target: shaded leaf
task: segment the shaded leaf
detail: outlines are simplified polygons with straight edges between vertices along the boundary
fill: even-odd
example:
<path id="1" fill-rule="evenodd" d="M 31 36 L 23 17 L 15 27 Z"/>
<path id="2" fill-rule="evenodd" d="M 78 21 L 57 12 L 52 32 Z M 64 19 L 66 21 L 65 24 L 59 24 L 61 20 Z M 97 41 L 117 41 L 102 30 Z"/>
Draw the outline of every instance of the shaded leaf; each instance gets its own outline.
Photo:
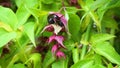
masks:
<path id="1" fill-rule="evenodd" d="M 79 36 L 80 24 L 80 19 L 77 15 L 73 14 L 69 14 L 69 18 L 68 23 L 69 32 L 71 33 L 71 36 L 74 41 L 78 41 L 79 40 Z"/>
<path id="2" fill-rule="evenodd" d="M 55 60 L 55 58 L 50 51 L 48 51 L 43 62 L 43 66 L 41 67 L 46 68 L 48 68 L 50 64 L 54 62 Z"/>

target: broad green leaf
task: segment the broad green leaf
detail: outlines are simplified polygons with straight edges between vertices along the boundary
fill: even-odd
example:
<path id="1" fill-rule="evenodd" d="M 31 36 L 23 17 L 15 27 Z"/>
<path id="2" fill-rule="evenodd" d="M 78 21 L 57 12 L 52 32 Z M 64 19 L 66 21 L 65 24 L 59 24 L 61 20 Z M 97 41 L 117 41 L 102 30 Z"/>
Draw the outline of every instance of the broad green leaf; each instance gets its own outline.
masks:
<path id="1" fill-rule="evenodd" d="M 112 63 L 108 64 L 108 68 L 113 68 L 112 64 L 110 64 Z"/>
<path id="2" fill-rule="evenodd" d="M 26 7 L 31 8 L 38 8 L 40 1 L 41 0 L 24 0 L 24 5 L 25 3 Z"/>
<path id="3" fill-rule="evenodd" d="M 103 19 L 103 21 L 102 25 L 108 28 L 118 29 L 118 25 L 116 21 L 112 18 L 109 18 L 107 17 Z M 109 25 L 108 26 L 108 24 L 109 24 Z"/>
<path id="4" fill-rule="evenodd" d="M 38 28 L 36 30 L 36 35 L 39 35 L 41 32 L 42 28 L 46 27 L 44 26 L 47 25 L 48 21 L 47 23 L 47 14 L 45 12 L 41 12 L 40 16 L 39 17 L 39 24 L 37 26 Z"/>
<path id="5" fill-rule="evenodd" d="M 69 14 L 69 18 L 68 25 L 69 31 L 71 34 L 71 36 L 74 41 L 78 41 L 79 40 L 79 36 L 80 26 L 80 19 L 77 15 L 73 14 Z"/>
<path id="6" fill-rule="evenodd" d="M 33 68 L 41 68 L 41 55 L 39 53 L 35 53 L 33 54 L 32 54 L 29 60 L 31 63 L 31 61 L 34 62 L 30 64 L 33 64 Z"/>
<path id="7" fill-rule="evenodd" d="M 77 8 L 73 7 L 70 7 L 66 8 L 66 9 L 68 13 L 73 13 L 74 14 L 79 10 Z"/>
<path id="8" fill-rule="evenodd" d="M 24 26 L 24 30 L 27 35 L 33 44 L 35 46 L 36 46 L 35 42 L 34 31 L 34 22 L 27 22 Z"/>
<path id="9" fill-rule="evenodd" d="M 23 4 L 27 6 L 28 7 L 38 7 L 39 3 L 40 0 L 22 0 L 24 1 L 19 0 L 15 0 L 15 2 L 18 8 L 19 7 L 23 5 Z"/>
<path id="10" fill-rule="evenodd" d="M 15 2 L 18 8 L 19 7 L 24 3 L 24 1 L 20 0 L 15 0 Z"/>
<path id="11" fill-rule="evenodd" d="M 43 0 L 41 1 L 45 4 L 51 4 L 55 1 L 53 0 Z"/>
<path id="12" fill-rule="evenodd" d="M 116 37 L 114 35 L 106 34 L 93 34 L 90 40 L 91 43 L 98 43 L 103 41 L 110 40 L 110 39 Z"/>
<path id="13" fill-rule="evenodd" d="M 120 7 L 120 0 L 111 0 L 107 6 L 107 8 L 111 9 L 110 8 Z"/>
<path id="14" fill-rule="evenodd" d="M 92 60 L 84 59 L 86 60 L 81 60 L 71 66 L 70 68 L 89 68 L 93 65 L 94 61 Z"/>
<path id="15" fill-rule="evenodd" d="M 21 26 L 27 21 L 31 14 L 29 13 L 25 7 L 24 3 L 22 6 L 18 7 L 17 12 L 16 10 L 16 15 L 18 19 L 18 22 L 17 27 L 19 28 Z"/>
<path id="16" fill-rule="evenodd" d="M 36 8 L 37 9 L 39 5 L 39 0 L 23 0 L 25 1 L 21 2 L 20 6 L 19 6 L 17 11 L 16 14 L 19 22 L 17 26 L 18 27 L 19 27 L 25 23 L 30 16 L 32 14 L 29 12 L 29 8 Z M 19 3 L 19 0 L 18 1 Z M 17 1 L 16 2 L 17 4 Z"/>
<path id="17" fill-rule="evenodd" d="M 48 68 L 50 64 L 54 62 L 55 60 L 55 58 L 49 50 L 48 52 L 47 52 L 42 65 L 43 65 L 42 68 Z"/>
<path id="18" fill-rule="evenodd" d="M 8 32 L 10 33 L 6 32 L 2 32 L 4 33 L 0 32 L 0 48 L 4 46 L 6 44 L 11 40 L 15 38 L 17 34 L 15 33 L 17 32 Z"/>
<path id="19" fill-rule="evenodd" d="M 103 56 L 113 63 L 120 65 L 120 55 L 117 53 L 109 42 L 100 42 L 94 45 L 94 51 L 98 54 Z"/>
<path id="20" fill-rule="evenodd" d="M 107 68 L 105 66 L 98 64 L 96 64 L 90 67 L 91 68 Z"/>
<path id="21" fill-rule="evenodd" d="M 41 5 L 41 9 L 47 11 L 59 11 L 62 6 L 61 2 L 56 2 L 58 3 L 55 2 L 51 4 L 46 4 L 42 3 Z M 49 1 L 50 1 L 51 0 L 49 0 Z"/>
<path id="22" fill-rule="evenodd" d="M 13 67 L 11 68 L 28 68 L 26 67 L 25 66 L 25 65 L 21 63 L 20 63 L 13 65 Z"/>
<path id="23" fill-rule="evenodd" d="M 95 2 L 91 4 L 90 8 L 94 10 L 95 10 L 100 7 L 106 7 L 102 5 L 107 5 L 110 0 L 95 0 L 97 1 L 93 1 Z"/>
<path id="24" fill-rule="evenodd" d="M 18 22 L 17 18 L 14 12 L 9 8 L 7 8 L 0 6 L 0 21 L 5 23 L 9 25 L 10 25 L 10 26 L 14 31 L 17 27 L 16 26 Z"/>
<path id="25" fill-rule="evenodd" d="M 5 30 L 9 32 L 10 31 L 12 31 L 12 29 L 8 24 L 1 22 L 0 23 L 0 28 L 4 28 Z"/>
<path id="26" fill-rule="evenodd" d="M 69 52 L 70 51 L 75 47 L 75 44 L 73 40 L 71 39 L 66 39 L 64 42 L 64 44 Z"/>
<path id="27" fill-rule="evenodd" d="M 52 64 L 52 68 L 68 68 L 68 58 L 64 58 L 66 59 L 60 59 L 55 62 Z"/>
<path id="28" fill-rule="evenodd" d="M 72 51 L 73 62 L 76 63 L 79 61 L 79 52 L 78 48 L 73 48 Z"/>

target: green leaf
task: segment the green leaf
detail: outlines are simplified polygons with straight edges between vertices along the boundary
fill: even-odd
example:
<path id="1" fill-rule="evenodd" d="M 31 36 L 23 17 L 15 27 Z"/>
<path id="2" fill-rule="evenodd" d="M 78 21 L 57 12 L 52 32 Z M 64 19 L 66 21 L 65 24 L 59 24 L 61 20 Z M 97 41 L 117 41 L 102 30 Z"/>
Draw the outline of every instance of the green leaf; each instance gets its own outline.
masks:
<path id="1" fill-rule="evenodd" d="M 93 64 L 94 63 L 93 60 L 92 60 L 84 59 L 86 60 L 81 60 L 76 63 L 69 68 L 90 68 Z"/>
<path id="2" fill-rule="evenodd" d="M 35 54 L 32 54 L 29 60 L 31 62 L 32 60 L 33 64 L 33 68 L 41 68 L 41 54 L 37 53 L 33 53 Z"/>
<path id="3" fill-rule="evenodd" d="M 47 11 L 59 11 L 59 10 L 62 6 L 61 2 L 57 2 L 56 4 L 55 2 L 51 4 L 46 4 L 42 3 L 41 5 L 41 9 Z M 51 0 L 49 0 L 49 1 L 50 1 Z"/>
<path id="4" fill-rule="evenodd" d="M 68 58 L 64 58 L 66 59 L 60 59 L 55 62 L 52 64 L 52 68 L 68 68 Z"/>
<path id="5" fill-rule="evenodd" d="M 108 18 L 110 19 L 105 19 L 103 23 L 104 26 L 108 28 L 118 29 L 118 25 L 116 21 L 113 19 L 112 19 Z M 109 24 L 109 25 L 108 26 L 108 24 Z"/>
<path id="6" fill-rule="evenodd" d="M 14 12 L 9 8 L 7 8 L 0 6 L 0 21 L 1 21 L 9 25 L 10 25 L 11 29 L 12 27 L 14 31 L 17 27 L 16 26 L 18 22 L 17 18 Z"/>
<path id="7" fill-rule="evenodd" d="M 31 14 L 29 11 L 29 8 L 33 8 L 37 9 L 39 5 L 39 0 L 25 0 L 22 2 L 21 3 L 18 8 L 18 9 L 16 13 L 19 23 L 18 23 L 17 27 L 19 27 L 25 23 L 27 21 Z M 18 2 L 17 2 L 16 0 L 16 3 L 21 2 L 18 0 Z"/>
<path id="8" fill-rule="evenodd" d="M 11 40 L 15 38 L 17 34 L 15 33 L 17 32 L 8 32 L 10 33 L 3 31 L 5 32 L 1 31 L 0 34 L 0 42 L 1 40 L 0 44 L 0 48 L 4 46 L 6 44 Z M 2 32 L 3 32 L 3 33 L 2 34 Z"/>
<path id="9" fill-rule="evenodd" d="M 42 28 L 46 27 L 44 26 L 47 25 L 47 16 L 46 12 L 42 11 L 44 12 L 40 12 L 39 20 L 39 24 L 37 25 L 38 27 L 36 30 L 36 35 L 39 35 L 41 32 Z"/>
<path id="10" fill-rule="evenodd" d="M 100 7 L 104 7 L 103 6 L 104 5 L 109 4 L 107 3 L 111 0 L 96 0 L 95 2 L 94 0 L 94 4 L 93 2 L 90 7 L 91 9 L 95 10 Z M 104 6 L 105 7 L 107 6 Z"/>
<path id="11" fill-rule="evenodd" d="M 23 5 L 23 4 L 27 6 L 28 7 L 38 7 L 39 3 L 40 0 L 22 0 L 24 1 L 19 0 L 15 0 L 15 2 L 18 8 L 19 7 Z"/>
<path id="12" fill-rule="evenodd" d="M 35 46 L 36 46 L 35 42 L 34 31 L 34 22 L 27 22 L 24 26 L 24 30 L 27 35 L 33 44 Z"/>
<path id="13" fill-rule="evenodd" d="M 16 14 L 17 17 L 19 22 L 18 21 L 17 27 L 20 27 L 21 26 L 27 21 L 31 14 L 29 13 L 24 5 L 21 6 L 17 9 Z"/>
<path id="14" fill-rule="evenodd" d="M 69 31 L 71 34 L 71 36 L 74 41 L 78 41 L 79 40 L 79 36 L 80 26 L 80 19 L 77 15 L 73 14 L 69 14 L 69 18 L 68 25 Z"/>
<path id="15" fill-rule="evenodd" d="M 112 63 L 108 64 L 108 68 L 113 68 L 112 64 L 110 64 Z"/>
<path id="16" fill-rule="evenodd" d="M 48 51 L 43 62 L 43 66 L 41 67 L 46 68 L 48 68 L 50 64 L 54 62 L 55 60 L 55 58 L 50 51 Z"/>
<path id="17" fill-rule="evenodd" d="M 110 8 L 120 7 L 120 0 L 111 0 L 107 6 L 110 10 Z"/>
<path id="18" fill-rule="evenodd" d="M 97 54 L 98 54 L 103 56 L 113 63 L 120 65 L 120 55 L 117 53 L 109 42 L 100 42 L 96 44 L 95 43 L 94 50 Z"/>
<path id="19" fill-rule="evenodd" d="M 15 0 L 15 2 L 18 8 L 20 6 L 24 3 L 24 1 L 20 0 Z"/>
<path id="20" fill-rule="evenodd" d="M 13 65 L 13 67 L 11 68 L 28 68 L 26 67 L 25 66 L 25 65 L 21 63 L 20 63 Z"/>
<path id="21" fill-rule="evenodd" d="M 45 4 L 51 4 L 55 1 L 53 0 L 43 0 L 41 1 Z"/>
<path id="22" fill-rule="evenodd" d="M 73 7 L 67 7 L 66 9 L 68 13 L 72 13 L 74 14 L 79 10 L 77 8 Z"/>
<path id="23" fill-rule="evenodd" d="M 97 43 L 108 40 L 115 37 L 114 35 L 106 34 L 93 34 L 90 40 L 90 42 L 94 44 L 95 43 Z"/>
<path id="24" fill-rule="evenodd" d="M 90 67 L 91 68 L 106 68 L 106 67 L 100 64 L 96 64 Z"/>
<path id="25" fill-rule="evenodd" d="M 24 0 L 24 4 L 29 8 L 38 8 L 40 1 L 41 0 Z"/>
<path id="26" fill-rule="evenodd" d="M 73 48 L 72 51 L 72 55 L 74 63 L 78 62 L 79 60 L 79 52 L 78 48 Z"/>

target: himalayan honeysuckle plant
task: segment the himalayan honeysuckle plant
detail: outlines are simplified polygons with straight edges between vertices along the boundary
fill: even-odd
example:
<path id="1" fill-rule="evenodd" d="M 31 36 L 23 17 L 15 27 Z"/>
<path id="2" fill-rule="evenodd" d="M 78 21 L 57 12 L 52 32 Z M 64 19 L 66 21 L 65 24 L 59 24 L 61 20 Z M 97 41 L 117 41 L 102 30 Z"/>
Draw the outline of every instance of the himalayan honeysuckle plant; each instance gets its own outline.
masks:
<path id="1" fill-rule="evenodd" d="M 120 68 L 120 0 L 0 0 L 0 68 Z"/>

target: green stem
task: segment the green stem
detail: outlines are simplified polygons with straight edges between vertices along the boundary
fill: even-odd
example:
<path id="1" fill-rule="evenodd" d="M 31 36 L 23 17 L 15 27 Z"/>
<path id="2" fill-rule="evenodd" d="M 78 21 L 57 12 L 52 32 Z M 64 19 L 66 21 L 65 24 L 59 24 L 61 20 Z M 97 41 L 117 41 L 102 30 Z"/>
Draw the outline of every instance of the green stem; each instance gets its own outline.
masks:
<path id="1" fill-rule="evenodd" d="M 114 35 L 115 33 L 115 29 L 111 29 L 110 34 Z M 114 38 L 110 40 L 110 41 L 113 46 L 114 43 Z"/>
<path id="2" fill-rule="evenodd" d="M 21 52 L 25 58 L 25 62 L 27 59 L 27 57 L 25 53 L 23 48 L 21 46 L 18 40 L 16 41 L 19 48 L 19 52 Z"/>
<path id="3" fill-rule="evenodd" d="M 90 34 L 92 23 L 93 22 L 90 22 L 87 29 L 85 36 L 85 41 L 87 42 L 89 40 Z M 86 51 L 87 45 L 83 45 L 83 46 L 80 58 L 82 60 L 84 57 L 86 53 Z"/>

